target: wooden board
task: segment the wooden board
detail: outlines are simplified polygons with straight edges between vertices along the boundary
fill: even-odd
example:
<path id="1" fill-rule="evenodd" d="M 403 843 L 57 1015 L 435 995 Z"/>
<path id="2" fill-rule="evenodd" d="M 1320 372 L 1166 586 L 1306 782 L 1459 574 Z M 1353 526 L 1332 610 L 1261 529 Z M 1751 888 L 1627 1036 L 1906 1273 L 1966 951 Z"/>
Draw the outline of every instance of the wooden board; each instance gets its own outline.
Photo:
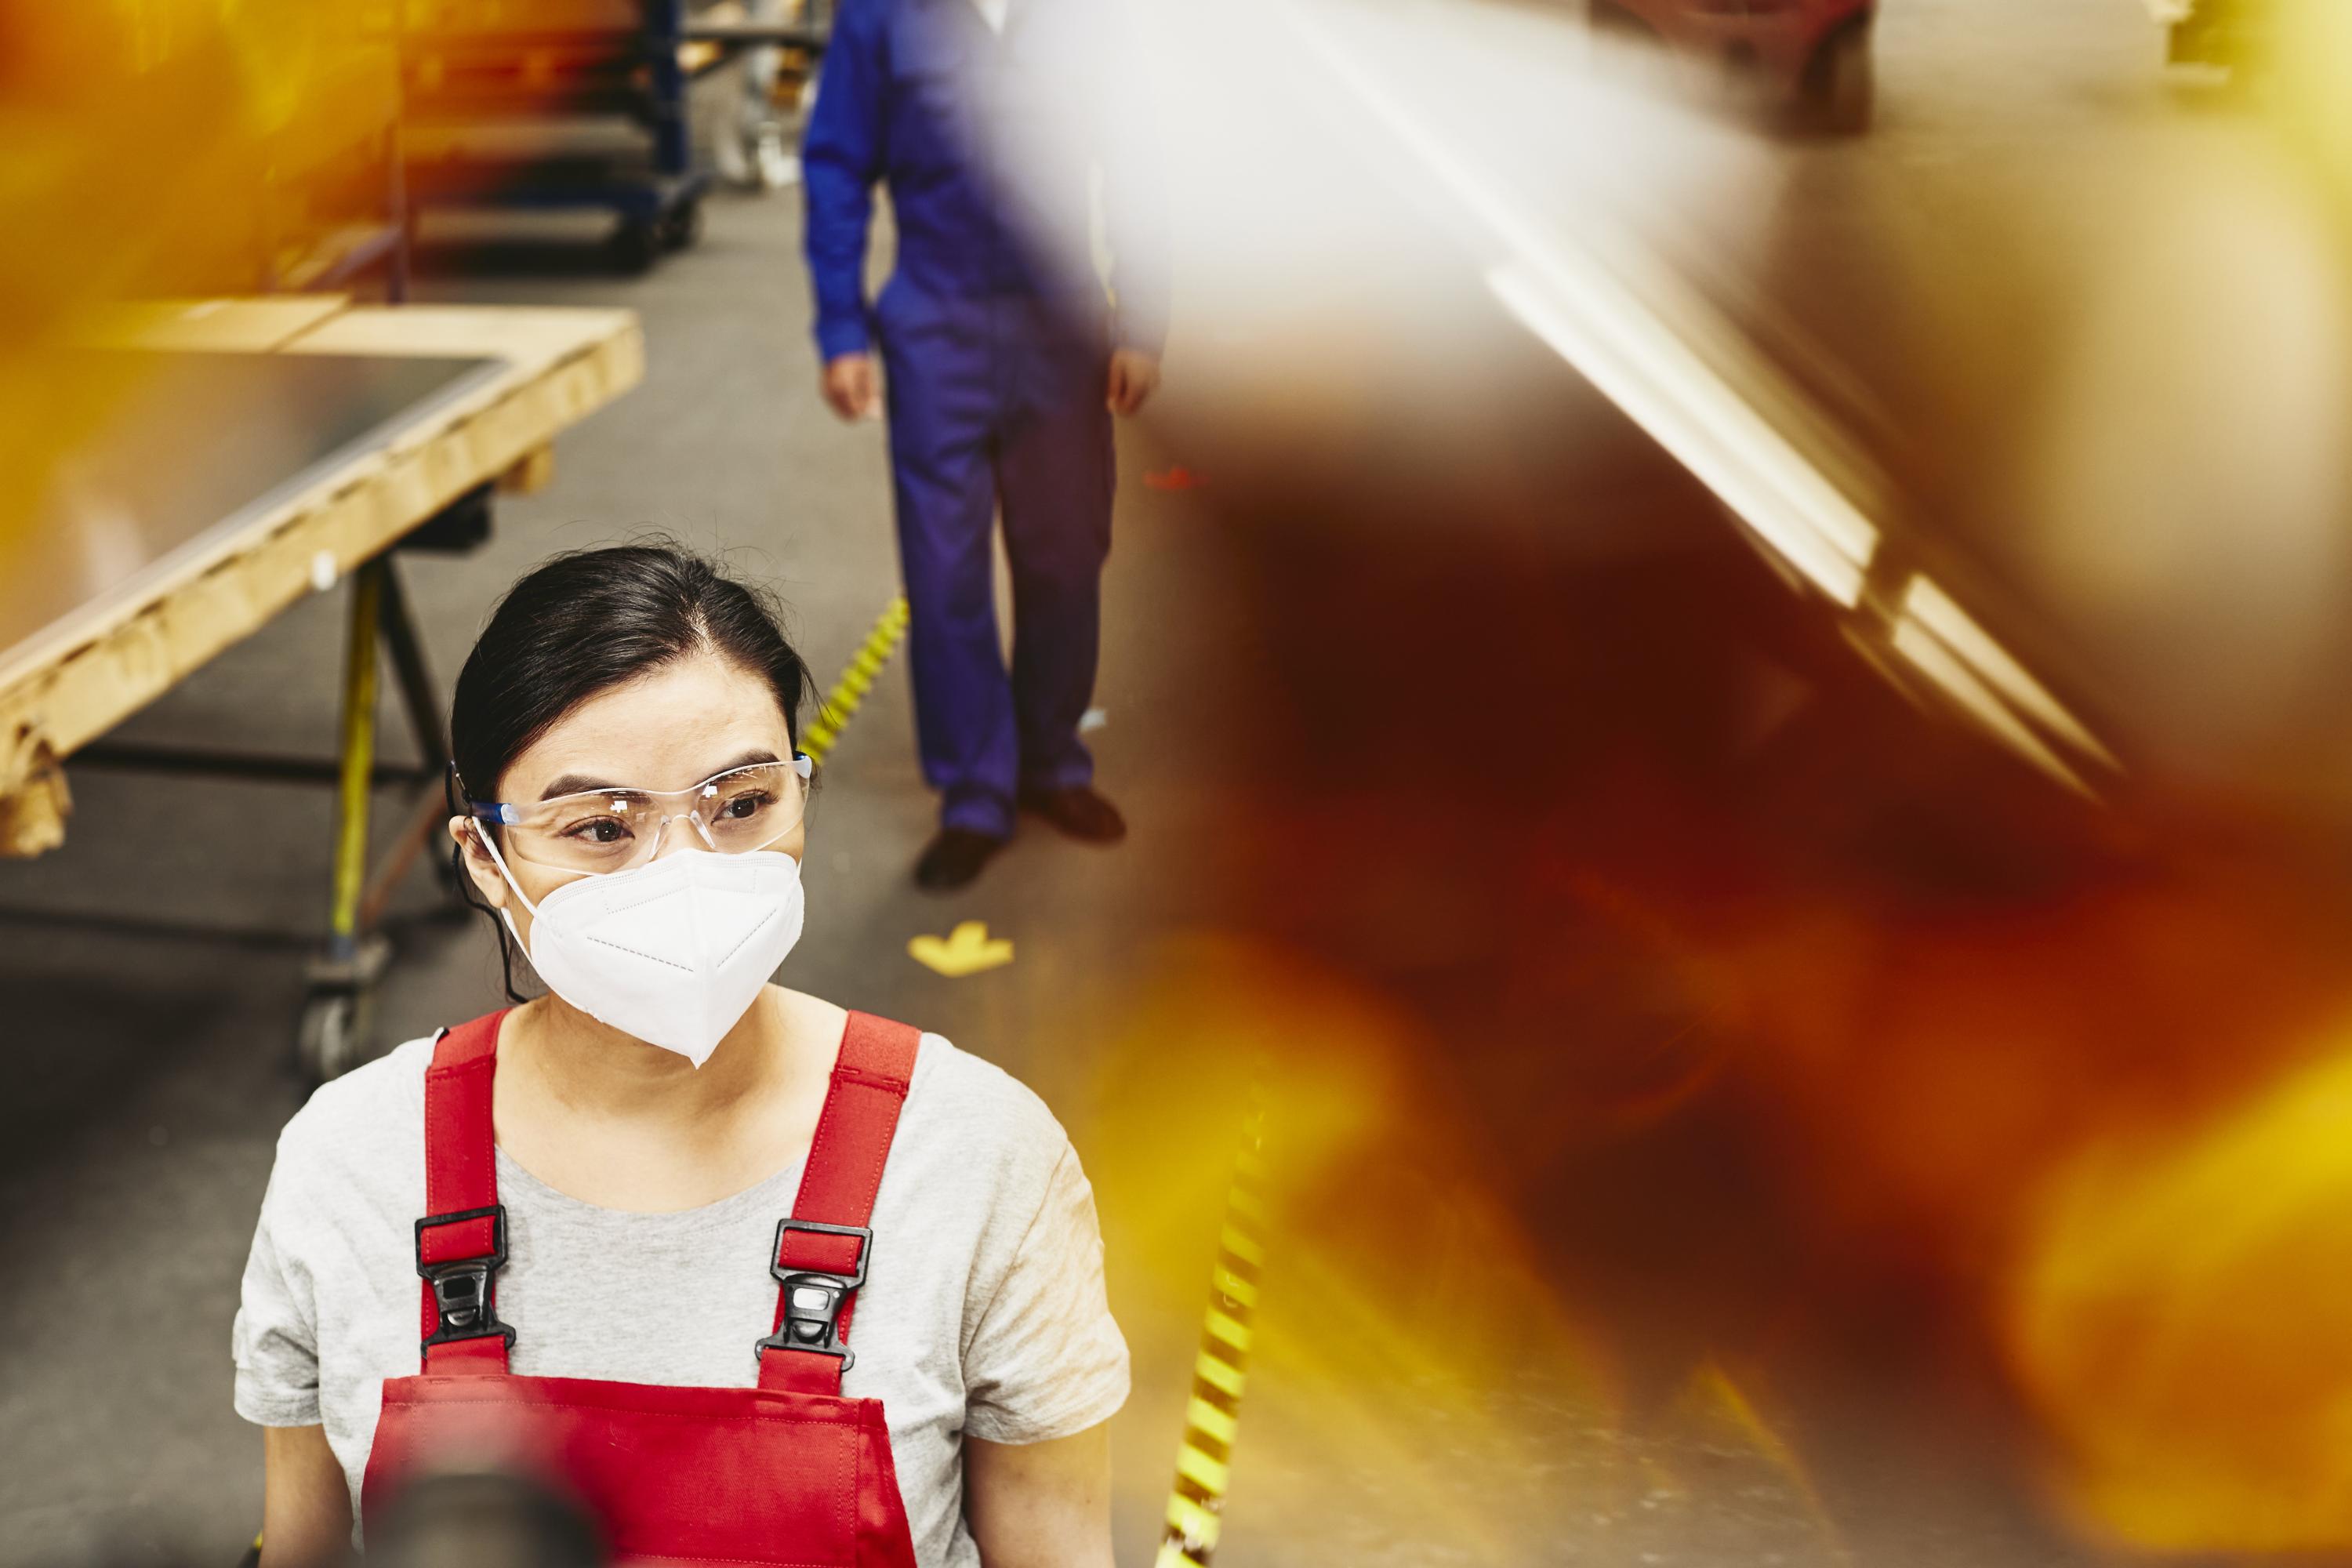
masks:
<path id="1" fill-rule="evenodd" d="M 259 353 L 274 350 L 350 307 L 347 296 L 324 295 L 265 299 L 148 301 L 114 307 L 78 334 L 89 347 Z"/>
<path id="2" fill-rule="evenodd" d="M 430 307 L 334 308 L 281 339 L 272 334 L 288 321 L 268 307 L 317 307 L 319 300 L 253 300 L 192 314 L 183 307 L 163 307 L 153 320 L 162 347 L 185 347 L 189 331 L 215 333 L 203 346 L 218 349 L 232 322 L 264 352 L 496 357 L 502 367 L 378 445 L 336 465 L 214 546 L 185 561 L 133 601 L 111 606 L 100 626 L 86 616 L 0 654 L 0 854 L 33 854 L 60 840 L 66 796 L 58 763 L 303 595 L 352 572 L 478 484 L 494 480 L 643 378 L 643 336 L 633 312 L 604 310 Z"/>

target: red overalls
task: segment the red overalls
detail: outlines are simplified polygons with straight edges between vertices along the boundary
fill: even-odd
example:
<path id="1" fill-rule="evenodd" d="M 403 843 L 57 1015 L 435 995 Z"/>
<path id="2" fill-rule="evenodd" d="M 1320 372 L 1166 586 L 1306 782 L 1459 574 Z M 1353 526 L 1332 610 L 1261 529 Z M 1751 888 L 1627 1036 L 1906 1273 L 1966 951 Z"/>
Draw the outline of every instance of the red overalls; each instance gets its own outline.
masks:
<path id="1" fill-rule="evenodd" d="M 425 1087 L 426 1209 L 415 1230 L 418 1270 L 423 1277 L 423 1374 L 388 1380 L 362 1489 L 362 1518 L 374 1521 L 404 1476 L 483 1454 L 538 1470 L 573 1492 L 601 1521 L 614 1556 L 627 1563 L 914 1568 L 915 1558 L 879 1400 L 843 1398 L 840 1376 L 853 1360 L 845 1342 L 872 1241 L 867 1223 L 917 1055 L 917 1030 L 853 1012 L 790 1217 L 781 1220 L 770 1264 L 781 1290 L 772 1332 L 746 1345 L 759 1360 L 758 1387 L 679 1387 L 509 1374 L 507 1357 L 516 1332 L 495 1314 L 495 1274 L 506 1257 L 505 1215 L 496 1192 L 491 1091 L 500 1013 L 446 1032 L 438 1039 Z"/>

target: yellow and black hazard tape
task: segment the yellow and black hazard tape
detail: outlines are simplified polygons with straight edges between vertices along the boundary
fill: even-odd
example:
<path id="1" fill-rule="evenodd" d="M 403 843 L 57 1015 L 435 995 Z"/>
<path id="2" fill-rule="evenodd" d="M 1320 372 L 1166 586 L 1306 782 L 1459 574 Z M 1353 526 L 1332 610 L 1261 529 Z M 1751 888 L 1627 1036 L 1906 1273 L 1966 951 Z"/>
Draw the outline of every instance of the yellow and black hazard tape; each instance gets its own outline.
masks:
<path id="1" fill-rule="evenodd" d="M 1262 1093 L 1253 1086 L 1226 1206 L 1173 1485 L 1155 1568 L 1203 1568 L 1218 1542 L 1266 1252 L 1262 1143 L 1265 1110 Z"/>
<path id="2" fill-rule="evenodd" d="M 909 611 L 904 596 L 893 596 L 857 651 L 821 702 L 817 715 L 802 739 L 801 749 L 815 763 L 821 763 L 857 710 L 873 681 L 906 632 Z"/>

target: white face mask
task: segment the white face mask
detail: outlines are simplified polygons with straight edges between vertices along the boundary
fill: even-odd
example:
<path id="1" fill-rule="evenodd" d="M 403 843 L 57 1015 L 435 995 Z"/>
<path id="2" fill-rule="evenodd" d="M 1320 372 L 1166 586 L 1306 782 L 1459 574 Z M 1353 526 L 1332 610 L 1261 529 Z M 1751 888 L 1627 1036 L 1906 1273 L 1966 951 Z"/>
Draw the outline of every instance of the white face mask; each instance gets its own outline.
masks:
<path id="1" fill-rule="evenodd" d="M 579 878 L 531 906 L 487 835 L 482 838 L 509 885 L 535 916 L 526 951 L 535 970 L 551 989 L 578 1009 L 634 1037 L 678 1053 L 698 1068 L 746 1012 L 802 932 L 805 902 L 796 858 L 777 850 L 726 855 L 687 849 L 619 872 Z"/>

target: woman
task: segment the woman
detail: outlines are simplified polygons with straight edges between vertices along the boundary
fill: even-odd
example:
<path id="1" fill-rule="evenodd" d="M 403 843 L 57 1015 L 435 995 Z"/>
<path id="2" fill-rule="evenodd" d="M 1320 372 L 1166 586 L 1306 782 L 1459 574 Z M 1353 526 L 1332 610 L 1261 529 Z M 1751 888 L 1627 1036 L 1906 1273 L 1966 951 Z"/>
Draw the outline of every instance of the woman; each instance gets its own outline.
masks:
<path id="1" fill-rule="evenodd" d="M 807 762 L 795 749 L 809 674 L 757 595 L 691 555 L 636 546 L 563 556 L 521 579 L 499 605 L 460 674 L 450 721 L 463 813 L 449 823 L 458 869 L 536 967 L 550 994 L 399 1049 L 318 1090 L 282 1133 L 235 1325 L 237 1410 L 266 1429 L 265 1568 L 331 1559 L 410 1476 L 492 1451 L 582 1495 L 622 1557 L 763 1563 L 1109 1564 L 1106 1422 L 1127 1393 L 1126 1347 L 1107 1309 L 1091 1192 L 1060 1127 L 1033 1093 L 948 1042 L 766 983 L 800 931 Z"/>

